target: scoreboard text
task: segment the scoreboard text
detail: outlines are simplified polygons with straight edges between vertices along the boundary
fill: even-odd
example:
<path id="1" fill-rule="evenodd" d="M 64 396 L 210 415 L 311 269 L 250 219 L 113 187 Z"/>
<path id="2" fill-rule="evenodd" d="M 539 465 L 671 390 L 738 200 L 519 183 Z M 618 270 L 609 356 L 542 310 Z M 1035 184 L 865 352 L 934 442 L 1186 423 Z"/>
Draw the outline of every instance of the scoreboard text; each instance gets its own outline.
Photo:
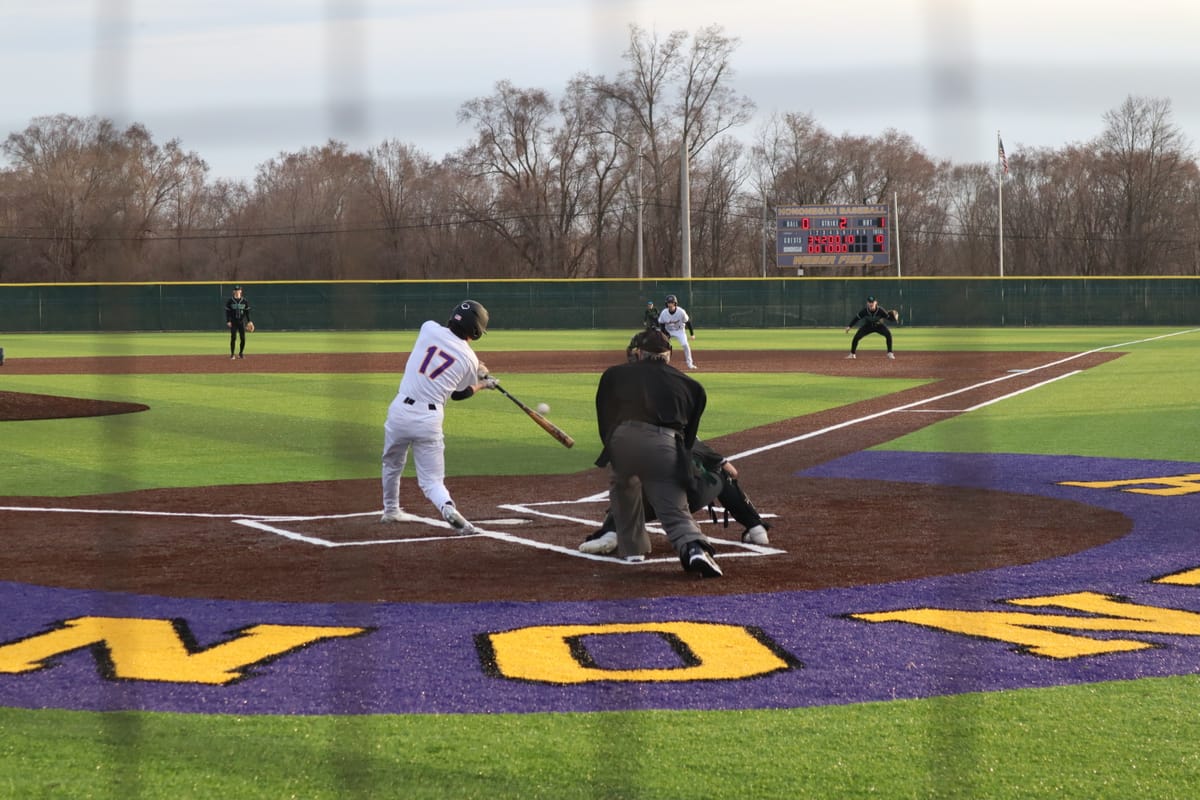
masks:
<path id="1" fill-rule="evenodd" d="M 783 268 L 813 266 L 886 266 L 890 264 L 890 249 L 887 205 L 823 205 L 819 206 L 780 206 L 777 210 L 777 266 Z"/>

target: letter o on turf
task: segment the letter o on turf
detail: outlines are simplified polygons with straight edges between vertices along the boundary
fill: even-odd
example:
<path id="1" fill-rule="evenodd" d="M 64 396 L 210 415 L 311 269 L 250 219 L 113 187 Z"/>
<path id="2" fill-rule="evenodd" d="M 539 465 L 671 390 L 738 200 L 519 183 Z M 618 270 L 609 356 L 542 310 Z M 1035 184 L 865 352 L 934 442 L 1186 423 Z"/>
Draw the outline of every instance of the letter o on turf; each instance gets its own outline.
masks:
<path id="1" fill-rule="evenodd" d="M 502 678 L 557 684 L 577 684 L 600 681 L 648 682 L 677 682 L 744 679 L 793 668 L 796 663 L 764 642 L 750 630 L 741 626 L 713 623 L 675 621 L 669 622 L 536 626 L 489 634 L 485 637 L 495 672 Z M 573 644 L 585 637 L 649 633 L 668 637 L 684 646 L 690 656 L 686 664 L 673 668 L 611 669 L 584 663 Z"/>

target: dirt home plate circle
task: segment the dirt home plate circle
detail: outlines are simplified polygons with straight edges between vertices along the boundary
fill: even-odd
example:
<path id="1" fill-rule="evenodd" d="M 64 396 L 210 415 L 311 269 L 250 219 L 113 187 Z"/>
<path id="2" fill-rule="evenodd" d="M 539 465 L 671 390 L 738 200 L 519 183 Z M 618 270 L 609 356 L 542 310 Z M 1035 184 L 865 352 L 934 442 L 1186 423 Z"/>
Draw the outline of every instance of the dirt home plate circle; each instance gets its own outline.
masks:
<path id="1" fill-rule="evenodd" d="M 698 514 L 726 575 L 703 581 L 683 570 L 661 534 L 644 564 L 578 553 L 577 546 L 605 515 L 607 475 L 597 468 L 570 475 L 454 477 L 447 482 L 464 514 L 482 530 L 477 536 L 453 536 L 408 479 L 401 490 L 410 521 L 379 525 L 377 479 L 153 490 L 74 498 L 0 497 L 10 556 L 0 567 L 0 597 L 11 612 L 0 624 L 0 684 L 18 705 L 255 713 L 395 713 L 465 711 L 595 710 L 624 702 L 595 692 L 597 684 L 640 682 L 639 707 L 784 707 L 937 693 L 937 675 L 915 682 L 896 664 L 933 640 L 1019 659 L 1023 670 L 984 668 L 961 685 L 980 690 L 1005 685 L 1048 685 L 1133 670 L 1154 673 L 1153 665 L 1048 664 L 1021 654 L 1028 642 L 1006 647 L 960 631 L 973 619 L 871 617 L 954 602 L 977 614 L 997 603 L 1081 588 L 1069 602 L 1113 613 L 1094 597 L 1188 567 L 1185 560 L 1151 565 L 1120 550 L 1138 529 L 1141 496 L 1084 484 L 1127 476 L 1132 467 L 1107 460 L 871 451 L 872 447 L 1054 375 L 1044 367 L 1063 353 L 907 353 L 895 360 L 845 362 L 838 353 L 710 353 L 705 358 L 709 372 L 779 371 L 920 378 L 930 382 L 899 393 L 710 440 L 721 452 L 735 457 L 746 491 L 771 524 L 769 546 L 745 545 L 738 526 Z M 156 358 L 8 361 L 20 371 L 219 372 L 209 358 Z M 392 355 L 259 356 L 255 371 L 321 373 L 388 370 Z M 504 374 L 568 369 L 548 353 L 498 353 L 487 355 L 490 368 Z M 176 658 L 147 667 L 129 650 L 133 641 L 181 642 Z M 1094 366 L 1117 355 L 1092 354 L 1061 365 L 1062 372 Z M 592 363 L 571 363 L 569 371 L 601 371 L 614 359 L 595 353 Z M 895 686 L 855 673 L 858 667 L 881 675 L 897 669 Z M 99 672 L 90 654 L 101 643 L 110 652 Z M 0 414 L 20 407 L 19 399 L 0 393 Z M 689 679 L 715 682 L 699 694 L 683 690 Z M 746 657 L 725 661 L 722 647 L 734 647 Z M 336 679 L 338 691 L 313 690 Z M 96 690 L 114 679 L 121 691 Z"/>

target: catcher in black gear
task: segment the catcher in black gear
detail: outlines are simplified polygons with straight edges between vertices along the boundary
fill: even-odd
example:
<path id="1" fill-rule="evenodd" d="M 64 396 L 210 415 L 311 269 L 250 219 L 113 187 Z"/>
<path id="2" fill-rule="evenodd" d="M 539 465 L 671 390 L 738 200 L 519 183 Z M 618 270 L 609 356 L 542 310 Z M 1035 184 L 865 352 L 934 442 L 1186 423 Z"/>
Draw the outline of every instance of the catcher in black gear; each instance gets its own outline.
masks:
<path id="1" fill-rule="evenodd" d="M 745 527 L 741 537 L 743 542 L 759 545 L 769 545 L 767 530 L 771 527 L 764 520 L 738 483 L 736 468 L 722 456 L 702 441 L 697 440 L 691 452 L 693 465 L 693 478 L 687 494 L 689 510 L 693 512 L 708 508 L 713 521 L 717 522 L 716 500 L 721 504 L 724 516 L 724 526 L 728 526 L 730 517 Z M 582 552 L 593 554 L 608 554 L 617 551 L 617 540 L 613 516 L 609 510 L 599 529 L 589 536 L 578 548 Z M 658 517 L 651 505 L 643 498 L 646 521 L 653 521 Z"/>
<path id="2" fill-rule="evenodd" d="M 866 305 L 850 320 L 845 329 L 846 334 L 857 324 L 861 322 L 852 340 L 848 359 L 855 359 L 858 346 L 861 340 L 866 336 L 873 333 L 881 334 L 886 340 L 887 358 L 894 359 L 892 333 L 885 321 L 889 320 L 895 322 L 899 322 L 899 313 L 894 310 L 889 311 L 879 304 L 874 296 L 868 296 Z"/>

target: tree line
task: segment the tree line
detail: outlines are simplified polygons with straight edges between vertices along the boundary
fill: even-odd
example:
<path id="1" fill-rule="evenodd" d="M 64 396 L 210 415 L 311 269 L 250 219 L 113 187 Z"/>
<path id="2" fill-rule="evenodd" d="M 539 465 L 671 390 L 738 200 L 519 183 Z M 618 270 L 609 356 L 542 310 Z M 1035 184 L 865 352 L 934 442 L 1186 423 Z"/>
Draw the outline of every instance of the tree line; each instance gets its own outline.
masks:
<path id="1" fill-rule="evenodd" d="M 996 275 L 1000 265 L 998 201 L 1003 200 L 1003 265 L 1006 276 L 1200 275 L 1200 173 L 1192 145 L 1173 122 L 1170 99 L 1131 96 L 1103 115 L 1103 130 L 1092 141 L 1009 153 L 1007 176 L 992 161 L 965 165 L 931 159 L 909 136 L 892 128 L 877 136 L 832 135 L 808 112 L 777 113 L 747 139 L 731 133 L 749 122 L 756 106 L 731 88 L 732 60 L 739 42 L 717 26 L 659 36 L 631 25 L 623 69 L 613 78 L 580 73 L 557 95 L 499 80 L 491 94 L 464 102 L 457 115 L 473 131 L 467 144 L 439 161 L 395 138 L 358 153 L 339 140 L 280 155 L 258 166 L 253 182 L 211 179 L 204 159 L 174 139 L 161 144 L 139 123 L 120 130 L 110 119 L 61 115 L 36 118 L 0 146 L 0 282 L 538 278 L 601 278 L 680 275 L 684 161 L 687 157 L 691 269 L 693 277 L 775 276 L 774 208 L 785 204 L 896 204 L 905 276 Z"/>

